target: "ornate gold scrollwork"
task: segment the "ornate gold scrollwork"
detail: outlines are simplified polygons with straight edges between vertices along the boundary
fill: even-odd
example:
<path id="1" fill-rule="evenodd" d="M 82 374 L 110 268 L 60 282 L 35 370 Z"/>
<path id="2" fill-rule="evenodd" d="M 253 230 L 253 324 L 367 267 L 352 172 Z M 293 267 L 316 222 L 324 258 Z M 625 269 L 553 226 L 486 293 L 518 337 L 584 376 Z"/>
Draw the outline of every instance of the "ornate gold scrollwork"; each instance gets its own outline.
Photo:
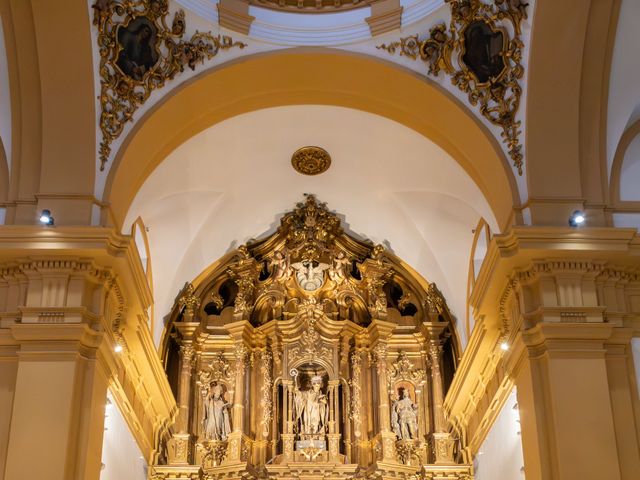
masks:
<path id="1" fill-rule="evenodd" d="M 416 386 L 424 384 L 427 378 L 426 373 L 423 369 L 416 368 L 413 362 L 408 357 L 404 351 L 400 351 L 396 360 L 391 366 L 388 372 L 388 381 L 390 386 L 399 381 L 410 381 Z"/>
<path id="2" fill-rule="evenodd" d="M 101 80 L 100 102 L 101 106 L 100 125 L 102 136 L 99 151 L 101 164 L 100 171 L 104 169 L 111 153 L 111 144 L 122 132 L 126 123 L 132 119 L 135 112 L 148 98 L 153 91 L 163 87 L 167 81 L 171 80 L 187 66 L 194 71 L 196 65 L 216 56 L 220 50 L 225 50 L 235 47 L 244 48 L 246 44 L 238 42 L 227 36 L 214 36 L 209 32 L 197 32 L 187 41 L 182 40 L 186 27 L 184 11 L 180 10 L 175 13 L 171 25 L 166 24 L 169 13 L 168 0 L 98 0 L 93 4 L 94 13 L 93 24 L 97 26 L 100 58 L 99 72 Z"/>
<path id="3" fill-rule="evenodd" d="M 179 306 L 183 309 L 184 314 L 187 316 L 193 316 L 195 312 L 200 306 L 200 301 L 199 297 L 195 295 L 195 289 L 193 285 L 189 283 L 184 290 L 184 293 L 180 297 L 178 301 Z"/>
<path id="4" fill-rule="evenodd" d="M 467 95 L 472 106 L 479 105 L 481 114 L 491 123 L 502 128 L 501 136 L 515 167 L 521 176 L 523 165 L 522 147 L 520 142 L 521 122 L 516 117 L 519 109 L 522 92 L 520 81 L 524 75 L 524 68 L 521 62 L 524 45 L 521 39 L 521 21 L 527 18 L 527 4 L 520 0 L 494 0 L 490 5 L 479 0 L 444 0 L 450 5 L 452 17 L 448 33 L 445 23 L 432 27 L 427 38 L 422 40 L 416 35 L 405 37 L 388 44 L 380 44 L 377 48 L 415 60 L 419 58 L 428 64 L 428 74 L 438 76 L 441 70 L 451 76 L 452 83 Z M 513 27 L 513 36 L 505 26 L 507 21 Z"/>

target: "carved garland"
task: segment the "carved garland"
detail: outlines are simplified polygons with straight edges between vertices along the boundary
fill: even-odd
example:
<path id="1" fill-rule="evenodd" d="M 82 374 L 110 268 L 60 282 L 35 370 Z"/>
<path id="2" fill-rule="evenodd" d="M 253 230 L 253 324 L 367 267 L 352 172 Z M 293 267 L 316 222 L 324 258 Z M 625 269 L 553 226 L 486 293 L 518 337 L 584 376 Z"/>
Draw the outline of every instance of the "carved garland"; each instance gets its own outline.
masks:
<path id="1" fill-rule="evenodd" d="M 481 114 L 493 124 L 502 128 L 501 136 L 515 167 L 522 176 L 523 158 L 520 140 L 521 122 L 516 119 L 520 104 L 522 88 L 519 82 L 524 77 L 524 68 L 521 63 L 524 44 L 521 39 L 521 23 L 527 16 L 526 9 L 528 5 L 521 0 L 494 0 L 489 5 L 479 0 L 444 0 L 450 4 L 452 17 L 448 32 L 444 23 L 431 28 L 428 38 L 420 40 L 418 35 L 409 36 L 390 43 L 377 46 L 377 48 L 415 60 L 419 58 L 428 64 L 428 74 L 438 77 L 441 70 L 450 75 L 453 84 L 468 95 L 469 102 L 474 106 L 479 105 Z M 513 32 L 513 36 L 506 27 L 510 22 Z"/>
<path id="2" fill-rule="evenodd" d="M 186 27 L 184 11 L 180 10 L 175 13 L 171 25 L 166 25 L 169 14 L 168 0 L 97 0 L 93 6 L 94 12 L 93 24 L 97 26 L 100 61 L 99 72 L 101 80 L 100 102 L 101 106 L 100 125 L 102 136 L 99 151 L 102 172 L 111 152 L 111 144 L 122 132 L 126 123 L 132 120 L 134 113 L 148 98 L 153 91 L 163 87 L 167 80 L 171 80 L 187 66 L 193 71 L 196 65 L 214 57 L 220 51 L 235 47 L 244 48 L 246 44 L 238 42 L 227 36 L 214 36 L 209 32 L 197 32 L 187 41 L 182 40 Z"/>

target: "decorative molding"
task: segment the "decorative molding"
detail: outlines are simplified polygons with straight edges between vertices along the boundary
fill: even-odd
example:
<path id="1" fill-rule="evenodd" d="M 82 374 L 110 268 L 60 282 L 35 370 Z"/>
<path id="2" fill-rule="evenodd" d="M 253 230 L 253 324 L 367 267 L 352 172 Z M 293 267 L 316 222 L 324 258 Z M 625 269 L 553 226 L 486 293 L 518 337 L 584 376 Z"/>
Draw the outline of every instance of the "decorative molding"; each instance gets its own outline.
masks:
<path id="1" fill-rule="evenodd" d="M 327 151 L 317 146 L 307 146 L 296 150 L 292 156 L 291 162 L 294 169 L 299 173 L 306 175 L 317 175 L 326 172 L 331 164 L 331 158 Z"/>
<path id="2" fill-rule="evenodd" d="M 524 45 L 521 36 L 521 21 L 527 18 L 527 4 L 520 0 L 494 0 L 488 5 L 479 0 L 445 0 L 451 7 L 451 19 L 448 31 L 444 23 L 432 27 L 427 38 L 420 39 L 418 35 L 407 36 L 388 44 L 380 44 L 377 48 L 415 60 L 419 58 L 428 64 L 428 74 L 438 77 L 442 70 L 451 77 L 452 84 L 468 95 L 469 103 L 474 106 L 479 105 L 480 113 L 492 124 L 502 128 L 501 135 L 515 168 L 521 176 L 523 169 L 522 146 L 520 142 L 521 122 L 516 119 L 522 94 L 521 80 L 524 76 L 524 68 L 521 62 Z"/>
<path id="3" fill-rule="evenodd" d="M 98 29 L 98 43 L 100 58 L 99 73 L 101 81 L 100 103 L 101 109 L 99 123 L 102 135 L 99 151 L 102 172 L 111 154 L 111 143 L 120 136 L 126 123 L 132 120 L 135 112 L 149 97 L 154 90 L 161 88 L 187 67 L 194 71 L 197 64 L 216 56 L 220 50 L 225 50 L 235 47 L 244 48 L 246 44 L 234 41 L 231 37 L 196 31 L 188 41 L 182 40 L 186 30 L 185 13 L 179 9 L 174 15 L 171 25 L 167 24 L 169 13 L 169 0 L 98 0 L 93 4 L 94 14 L 93 23 Z"/>

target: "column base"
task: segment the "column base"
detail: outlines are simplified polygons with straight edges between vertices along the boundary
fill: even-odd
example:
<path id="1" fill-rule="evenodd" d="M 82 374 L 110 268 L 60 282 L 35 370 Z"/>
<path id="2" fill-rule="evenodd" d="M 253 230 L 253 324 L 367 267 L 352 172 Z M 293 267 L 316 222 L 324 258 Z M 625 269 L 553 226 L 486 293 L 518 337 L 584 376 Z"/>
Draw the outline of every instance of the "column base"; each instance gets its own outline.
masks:
<path id="1" fill-rule="evenodd" d="M 434 456 L 435 458 L 435 464 L 441 465 L 455 464 L 454 455 L 455 440 L 452 437 L 450 433 L 433 433 L 432 436 Z"/>

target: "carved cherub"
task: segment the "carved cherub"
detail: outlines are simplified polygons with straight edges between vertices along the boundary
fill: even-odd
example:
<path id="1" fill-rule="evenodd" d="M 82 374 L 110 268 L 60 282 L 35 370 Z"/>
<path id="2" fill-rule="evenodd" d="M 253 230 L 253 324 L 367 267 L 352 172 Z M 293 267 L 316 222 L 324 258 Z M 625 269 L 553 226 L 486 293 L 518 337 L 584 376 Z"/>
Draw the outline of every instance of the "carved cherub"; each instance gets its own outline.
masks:
<path id="1" fill-rule="evenodd" d="M 288 254 L 281 251 L 277 250 L 274 254 L 271 260 L 270 265 L 272 269 L 272 275 L 273 281 L 279 281 L 286 280 L 290 275 L 290 258 Z"/>
<path id="2" fill-rule="evenodd" d="M 330 279 L 339 285 L 346 279 L 345 268 L 349 263 L 349 261 L 344 252 L 340 251 L 333 259 L 333 264 L 328 272 Z"/>

